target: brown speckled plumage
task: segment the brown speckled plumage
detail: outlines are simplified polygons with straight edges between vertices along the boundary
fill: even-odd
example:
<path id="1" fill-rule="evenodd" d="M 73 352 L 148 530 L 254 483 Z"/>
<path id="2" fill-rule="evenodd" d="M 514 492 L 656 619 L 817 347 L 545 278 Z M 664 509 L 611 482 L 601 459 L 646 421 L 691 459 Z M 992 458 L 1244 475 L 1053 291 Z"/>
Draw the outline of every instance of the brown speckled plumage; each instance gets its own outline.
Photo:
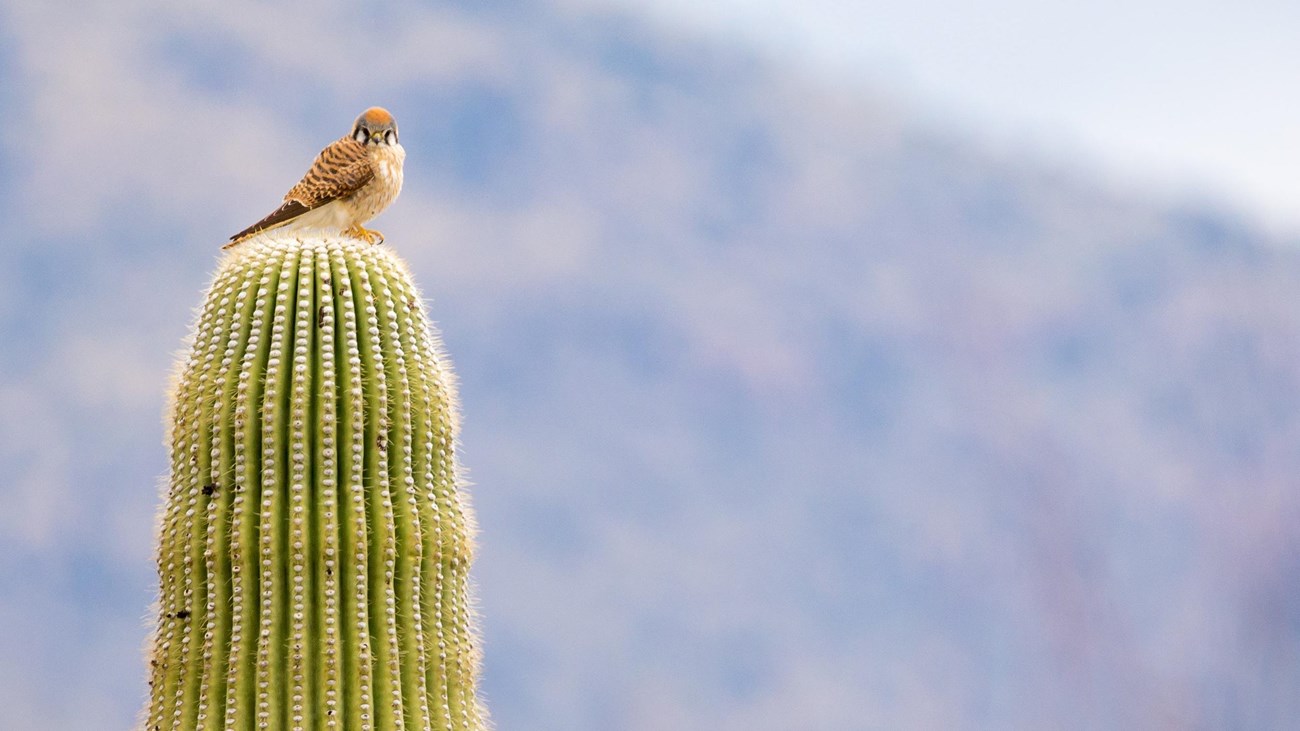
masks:
<path id="1" fill-rule="evenodd" d="M 282 206 L 260 221 L 231 237 L 233 242 L 294 218 L 331 201 L 355 193 L 374 178 L 374 170 L 364 145 L 348 136 L 333 143 L 322 150 L 307 173 L 286 195 Z"/>

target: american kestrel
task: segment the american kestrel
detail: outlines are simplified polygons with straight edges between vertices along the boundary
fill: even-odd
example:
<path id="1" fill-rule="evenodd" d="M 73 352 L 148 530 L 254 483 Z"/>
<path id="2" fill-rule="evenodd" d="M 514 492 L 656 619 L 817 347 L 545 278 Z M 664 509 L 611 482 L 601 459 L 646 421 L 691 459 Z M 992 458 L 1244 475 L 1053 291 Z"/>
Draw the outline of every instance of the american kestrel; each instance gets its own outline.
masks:
<path id="1" fill-rule="evenodd" d="M 307 173 L 285 196 L 283 205 L 262 220 L 233 236 L 223 248 L 229 248 L 262 231 L 281 227 L 337 229 L 372 243 L 381 243 L 384 237 L 378 232 L 365 229 L 362 225 L 377 215 L 396 199 L 402 186 L 405 151 L 399 143 L 396 121 L 388 111 L 379 107 L 370 107 L 357 118 L 350 135 L 332 143 L 320 153 Z"/>

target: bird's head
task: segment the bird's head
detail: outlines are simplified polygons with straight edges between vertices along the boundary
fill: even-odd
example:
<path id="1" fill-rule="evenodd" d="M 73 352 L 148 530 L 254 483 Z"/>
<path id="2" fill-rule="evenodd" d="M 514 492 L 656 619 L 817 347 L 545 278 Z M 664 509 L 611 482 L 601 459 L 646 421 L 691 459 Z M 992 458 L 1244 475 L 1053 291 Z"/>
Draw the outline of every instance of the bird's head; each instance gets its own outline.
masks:
<path id="1" fill-rule="evenodd" d="M 386 110 L 380 107 L 371 107 L 364 112 L 356 119 L 352 133 L 352 138 L 363 145 L 398 145 L 398 134 L 397 125 L 391 114 Z"/>

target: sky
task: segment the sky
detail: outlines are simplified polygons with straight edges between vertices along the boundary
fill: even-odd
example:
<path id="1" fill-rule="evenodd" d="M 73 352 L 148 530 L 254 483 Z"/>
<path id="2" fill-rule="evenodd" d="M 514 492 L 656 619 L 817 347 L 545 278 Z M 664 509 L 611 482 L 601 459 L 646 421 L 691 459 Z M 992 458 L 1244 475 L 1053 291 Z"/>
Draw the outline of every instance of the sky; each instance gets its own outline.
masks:
<path id="1" fill-rule="evenodd" d="M 1300 5 L 1286 0 L 1248 0 L 1239 3 L 1148 0 L 1072 3 L 1011 0 L 977 3 L 942 0 L 902 3 L 867 0 L 724 0 L 708 3 L 664 0 L 650 10 L 667 23 L 746 43 L 803 68 L 814 78 L 871 84 L 927 109 L 948 124 L 977 131 L 990 140 L 1091 167 L 1132 191 L 1164 196 L 1199 196 L 1224 204 L 1281 231 L 1300 232 L 1300 100 L 1294 89 L 1300 74 Z M 650 4 L 621 0 L 631 7 L 647 8 Z"/>
<path id="2" fill-rule="evenodd" d="M 385 6 L 0 0 L 0 728 L 75 731 L 128 727 L 143 698 L 148 604 L 154 599 L 153 519 L 168 461 L 161 423 L 167 383 L 227 236 L 268 213 L 322 147 L 346 132 L 356 114 L 375 103 L 395 113 L 408 152 L 402 197 L 372 225 L 408 261 L 456 370 L 462 403 L 462 448 L 481 544 L 474 568 L 485 643 L 483 689 L 500 729 L 1288 728 L 1300 725 L 1300 256 L 1272 214 L 1232 202 L 1252 187 L 1173 150 L 1203 146 L 1248 167 L 1233 151 L 1271 138 L 1230 130 L 1206 137 L 1196 106 L 1219 108 L 1235 97 L 1228 85 L 1206 92 L 1170 69 L 1205 67 L 1195 50 L 1211 38 L 1281 100 L 1290 50 L 1277 47 L 1288 9 L 1239 4 L 1214 27 L 1200 5 L 1171 12 L 1169 37 L 1120 32 L 1154 25 L 1160 9 L 1146 4 L 1090 8 L 1086 18 L 1024 10 L 1024 27 L 971 20 L 961 8 L 879 9 L 876 22 L 823 21 L 832 5 L 790 16 L 773 4 L 718 5 L 732 15 L 689 21 L 674 5 L 661 11 L 604 2 L 396 2 Z M 1162 129 L 1184 173 L 1102 144 L 1095 117 L 1119 129 Z M 1151 78 L 1128 80 L 1143 54 L 1172 44 Z M 1285 107 L 1248 116 L 1284 136 Z M 1167 86 L 1167 101 L 1149 105 L 1145 89 Z M 1243 57 L 1267 57 L 1257 78 Z M 1118 58 L 1090 51 L 1113 40 Z"/>

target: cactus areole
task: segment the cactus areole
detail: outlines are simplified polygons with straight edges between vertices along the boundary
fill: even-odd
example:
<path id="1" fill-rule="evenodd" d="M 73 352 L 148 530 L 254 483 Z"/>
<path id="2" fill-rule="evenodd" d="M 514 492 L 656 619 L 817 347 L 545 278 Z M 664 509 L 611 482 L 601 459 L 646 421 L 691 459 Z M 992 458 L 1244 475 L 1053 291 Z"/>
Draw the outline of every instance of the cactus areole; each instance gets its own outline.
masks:
<path id="1" fill-rule="evenodd" d="M 475 693 L 479 659 L 468 580 L 474 527 L 457 474 L 457 409 L 451 373 L 405 265 L 387 248 L 336 235 L 308 232 L 263 234 L 236 247 L 221 261 L 180 365 L 169 412 L 170 473 L 159 518 L 159 605 L 149 653 L 150 697 L 141 719 L 146 731 L 205 729 L 486 729 L 486 714 Z"/>

